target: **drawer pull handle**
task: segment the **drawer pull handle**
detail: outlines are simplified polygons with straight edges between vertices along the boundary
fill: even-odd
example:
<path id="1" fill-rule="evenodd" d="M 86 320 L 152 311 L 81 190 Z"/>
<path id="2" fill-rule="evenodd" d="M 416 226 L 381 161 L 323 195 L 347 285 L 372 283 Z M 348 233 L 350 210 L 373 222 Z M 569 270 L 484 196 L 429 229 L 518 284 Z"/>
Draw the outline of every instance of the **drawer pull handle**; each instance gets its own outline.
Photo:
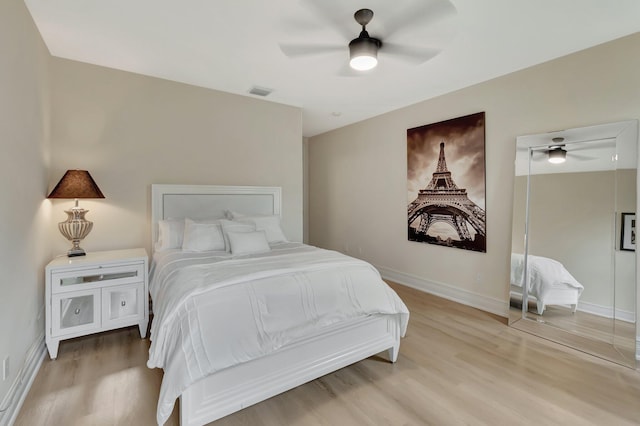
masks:
<path id="1" fill-rule="evenodd" d="M 80 308 L 76 308 L 74 312 L 77 316 L 80 312 Z"/>
<path id="2" fill-rule="evenodd" d="M 121 301 L 121 305 L 123 308 L 126 304 L 126 301 L 124 300 Z"/>

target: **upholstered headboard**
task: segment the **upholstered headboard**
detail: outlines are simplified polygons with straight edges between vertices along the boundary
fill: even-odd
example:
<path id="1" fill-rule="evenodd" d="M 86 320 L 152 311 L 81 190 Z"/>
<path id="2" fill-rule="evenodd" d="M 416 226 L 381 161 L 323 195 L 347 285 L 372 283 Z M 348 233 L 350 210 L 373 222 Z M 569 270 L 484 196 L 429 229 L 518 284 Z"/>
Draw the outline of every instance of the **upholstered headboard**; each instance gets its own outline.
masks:
<path id="1" fill-rule="evenodd" d="M 163 219 L 188 217 L 192 219 L 206 219 L 224 217 L 225 209 L 251 215 L 281 215 L 281 187 L 233 186 L 197 185 L 152 184 L 152 193 L 151 219 L 152 225 L 152 249 L 157 239 L 158 229 L 158 221 Z"/>

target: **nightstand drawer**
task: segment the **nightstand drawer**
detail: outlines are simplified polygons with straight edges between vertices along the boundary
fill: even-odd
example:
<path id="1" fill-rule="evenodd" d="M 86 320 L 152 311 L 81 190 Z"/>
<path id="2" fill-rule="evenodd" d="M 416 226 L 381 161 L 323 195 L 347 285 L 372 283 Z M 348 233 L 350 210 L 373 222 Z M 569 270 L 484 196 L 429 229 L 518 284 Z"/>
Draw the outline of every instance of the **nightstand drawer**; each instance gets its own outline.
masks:
<path id="1" fill-rule="evenodd" d="M 56 293 L 103 287 L 107 285 L 117 285 L 140 282 L 144 280 L 144 266 L 141 262 L 136 264 L 100 267 L 87 269 L 80 269 L 69 271 L 52 273 L 52 293 Z"/>
<path id="2" fill-rule="evenodd" d="M 118 286 L 112 286 L 102 289 L 102 327 L 106 329 L 135 324 L 141 321 L 144 317 L 144 286 L 142 282 L 138 284 Z"/>
<path id="3" fill-rule="evenodd" d="M 72 295 L 54 295 L 52 298 L 52 315 L 51 332 L 53 336 L 60 336 L 75 333 L 100 329 L 100 289 L 77 292 Z"/>

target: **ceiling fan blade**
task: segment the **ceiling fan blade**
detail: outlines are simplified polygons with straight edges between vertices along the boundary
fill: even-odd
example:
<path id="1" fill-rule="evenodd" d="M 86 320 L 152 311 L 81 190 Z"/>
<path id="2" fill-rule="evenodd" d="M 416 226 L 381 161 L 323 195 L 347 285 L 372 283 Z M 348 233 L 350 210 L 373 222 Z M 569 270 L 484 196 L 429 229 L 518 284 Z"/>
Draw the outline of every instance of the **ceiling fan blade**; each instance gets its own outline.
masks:
<path id="1" fill-rule="evenodd" d="M 597 158 L 598 157 L 584 155 L 576 154 L 572 153 L 574 152 L 569 151 L 567 154 L 567 157 L 573 159 L 575 159 L 581 161 L 587 161 L 596 160 Z"/>
<path id="2" fill-rule="evenodd" d="M 316 20 L 308 19 L 295 19 L 287 18 L 282 20 L 281 24 L 282 26 L 282 32 L 285 34 L 302 34 L 326 29 L 326 25 L 324 25 Z"/>
<path id="3" fill-rule="evenodd" d="M 291 58 L 320 55 L 341 52 L 346 54 L 347 50 L 346 46 L 342 45 L 301 44 L 279 43 L 279 46 L 281 50 L 286 56 Z"/>
<path id="4" fill-rule="evenodd" d="M 327 23 L 332 28 L 338 32 L 346 41 L 351 40 L 354 36 L 354 26 L 353 15 L 345 14 L 343 2 L 331 2 L 312 0 L 304 0 L 305 3 L 313 13 L 314 16 Z"/>
<path id="5" fill-rule="evenodd" d="M 385 26 L 386 30 L 384 36 L 386 38 L 391 38 L 394 34 L 402 31 L 414 25 L 427 26 L 440 20 L 454 15 L 458 12 L 456 8 L 449 0 L 433 0 L 427 1 L 414 2 L 414 6 L 405 10 L 401 14 L 385 18 Z"/>
<path id="6" fill-rule="evenodd" d="M 380 49 L 380 54 L 393 56 L 413 64 L 421 64 L 429 60 L 438 55 L 441 51 L 441 49 L 411 46 L 392 43 L 384 43 Z"/>
<path id="7" fill-rule="evenodd" d="M 610 138 L 606 139 L 602 139 L 579 141 L 567 144 L 567 148 L 572 151 L 585 150 L 590 150 L 598 148 L 614 148 L 616 144 L 616 138 Z"/>

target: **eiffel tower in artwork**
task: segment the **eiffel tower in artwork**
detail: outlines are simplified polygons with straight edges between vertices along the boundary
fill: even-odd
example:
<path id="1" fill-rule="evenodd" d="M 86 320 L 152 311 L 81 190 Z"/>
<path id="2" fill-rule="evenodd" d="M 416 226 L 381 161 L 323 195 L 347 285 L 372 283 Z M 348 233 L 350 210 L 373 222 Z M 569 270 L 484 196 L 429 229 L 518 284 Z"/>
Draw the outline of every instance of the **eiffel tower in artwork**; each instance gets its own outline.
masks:
<path id="1" fill-rule="evenodd" d="M 436 170 L 433 174 L 431 180 L 425 189 L 420 190 L 418 196 L 408 207 L 409 240 L 438 244 L 446 244 L 466 249 L 486 252 L 486 242 L 485 211 L 479 207 L 468 198 L 466 189 L 459 188 L 454 182 L 446 164 L 444 149 L 445 143 L 441 142 L 438 162 Z M 429 229 L 435 222 L 442 222 L 451 225 L 458 235 L 460 242 L 447 241 L 427 235 Z M 420 222 L 417 229 L 409 226 L 420 217 Z M 467 225 L 468 224 L 475 230 L 476 234 L 473 238 Z"/>

